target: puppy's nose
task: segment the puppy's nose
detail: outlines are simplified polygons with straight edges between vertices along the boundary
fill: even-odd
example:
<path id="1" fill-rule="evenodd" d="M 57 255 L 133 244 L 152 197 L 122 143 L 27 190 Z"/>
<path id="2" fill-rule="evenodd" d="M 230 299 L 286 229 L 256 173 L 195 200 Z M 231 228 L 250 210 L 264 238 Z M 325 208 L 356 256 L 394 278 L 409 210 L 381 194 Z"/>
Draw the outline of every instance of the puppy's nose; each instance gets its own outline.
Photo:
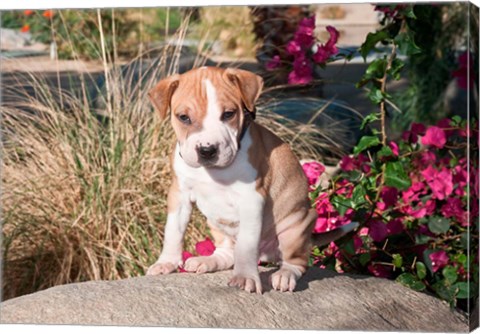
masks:
<path id="1" fill-rule="evenodd" d="M 215 158 L 217 154 L 217 147 L 214 145 L 211 145 L 207 146 L 199 146 L 197 149 L 199 156 L 204 159 L 209 160 Z"/>

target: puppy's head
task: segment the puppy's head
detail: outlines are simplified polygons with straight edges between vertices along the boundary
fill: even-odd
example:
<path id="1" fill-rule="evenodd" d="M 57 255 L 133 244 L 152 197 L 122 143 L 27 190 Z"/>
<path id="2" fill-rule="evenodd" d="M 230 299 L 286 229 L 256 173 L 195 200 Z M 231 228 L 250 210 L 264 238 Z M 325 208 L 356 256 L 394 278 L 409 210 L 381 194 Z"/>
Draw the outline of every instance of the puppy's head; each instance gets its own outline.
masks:
<path id="1" fill-rule="evenodd" d="M 179 143 L 180 153 L 185 162 L 192 167 L 210 167 L 221 168 L 230 165 L 233 161 L 239 149 L 239 142 L 243 125 L 245 121 L 244 109 L 251 114 L 255 113 L 255 103 L 262 90 L 263 84 L 262 78 L 255 74 L 247 71 L 236 69 L 223 69 L 212 67 L 202 67 L 185 73 L 181 75 L 175 75 L 162 80 L 149 92 L 150 99 L 160 115 L 161 120 L 166 118 L 168 111 L 171 110 L 171 122 Z"/>

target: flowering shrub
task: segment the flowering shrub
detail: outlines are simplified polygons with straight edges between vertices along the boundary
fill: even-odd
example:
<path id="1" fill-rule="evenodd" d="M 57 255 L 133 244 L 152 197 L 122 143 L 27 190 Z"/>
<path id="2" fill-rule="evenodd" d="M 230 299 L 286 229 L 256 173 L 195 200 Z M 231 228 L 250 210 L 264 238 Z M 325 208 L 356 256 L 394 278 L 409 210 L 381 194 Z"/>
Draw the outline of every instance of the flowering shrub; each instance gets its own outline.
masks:
<path id="1" fill-rule="evenodd" d="M 283 60 L 285 64 L 292 64 L 292 69 L 288 75 L 288 84 L 309 84 L 313 79 L 313 71 L 314 65 L 324 66 L 334 56 L 338 53 L 338 49 L 336 45 L 339 36 L 339 32 L 335 28 L 331 26 L 326 27 L 330 37 L 324 44 L 317 42 L 314 35 L 315 23 L 315 16 L 311 16 L 300 21 L 298 28 L 294 35 L 294 38 L 286 45 L 286 52 L 290 59 Z M 276 70 L 283 66 L 282 61 L 279 55 L 275 55 L 266 65 L 267 70 L 271 71 Z"/>
<path id="2" fill-rule="evenodd" d="M 478 217 L 478 163 L 467 160 L 467 143 L 470 138 L 478 138 L 478 128 L 475 122 L 470 130 L 466 121 L 455 118 L 442 120 L 436 125 L 427 128 L 421 124 L 413 124 L 398 142 L 391 142 L 386 147 L 379 144 L 371 146 L 370 150 L 357 146 L 355 155 L 344 157 L 340 163 L 341 172 L 332 182 L 328 189 L 323 189 L 316 183 L 324 170 L 318 162 L 313 169 L 311 163 L 302 165 L 310 183 L 312 203 L 319 215 L 313 232 L 319 233 L 331 230 L 354 221 L 359 222 L 360 226 L 354 234 L 332 243 L 324 249 L 313 249 L 312 264 L 333 269 L 342 272 L 352 272 L 394 279 L 416 290 L 427 290 L 452 303 L 459 299 L 466 299 L 477 294 L 478 280 L 478 220 L 473 217 Z M 469 257 L 469 246 L 473 248 Z"/>
<path id="3" fill-rule="evenodd" d="M 21 24 L 20 32 L 30 32 L 36 41 L 47 44 L 55 42 L 59 58 L 70 58 L 81 57 L 87 59 L 97 59 L 101 56 L 99 24 L 97 10 L 50 10 L 25 10 L 19 13 L 15 12 L 14 19 Z M 131 42 L 136 41 L 139 22 L 128 10 L 101 10 L 100 14 L 107 52 L 113 57 L 113 51 L 116 47 L 123 54 L 132 54 L 138 52 L 136 44 Z"/>

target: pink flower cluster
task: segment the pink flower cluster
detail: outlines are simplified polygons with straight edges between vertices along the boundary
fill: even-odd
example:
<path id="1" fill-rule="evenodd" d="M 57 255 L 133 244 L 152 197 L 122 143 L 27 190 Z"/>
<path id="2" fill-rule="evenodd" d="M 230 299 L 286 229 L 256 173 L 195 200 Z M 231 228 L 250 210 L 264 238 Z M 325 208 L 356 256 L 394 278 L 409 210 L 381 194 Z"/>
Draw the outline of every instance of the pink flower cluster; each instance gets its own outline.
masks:
<path id="1" fill-rule="evenodd" d="M 326 43 L 315 43 L 314 28 L 315 30 L 315 15 L 301 20 L 292 40 L 286 45 L 286 53 L 293 58 L 293 69 L 288 76 L 288 84 L 307 84 L 313 80 L 313 69 L 314 63 L 321 64 L 325 64 L 330 58 L 338 53 L 338 49 L 336 45 L 340 33 L 333 26 L 327 26 L 326 29 L 330 36 Z M 275 55 L 266 65 L 267 70 L 271 71 L 281 67 L 281 60 L 279 55 Z"/>
<path id="2" fill-rule="evenodd" d="M 354 221 L 360 220 L 361 227 L 353 238 L 353 247 L 356 255 L 369 253 L 369 262 L 364 266 L 372 275 L 383 277 L 390 277 L 394 274 L 392 265 L 375 260 L 381 249 L 391 236 L 402 236 L 411 239 L 426 237 L 428 241 L 453 233 L 460 233 L 470 226 L 469 214 L 467 210 L 469 205 L 471 217 L 478 216 L 478 166 L 469 166 L 466 157 L 456 157 L 448 148 L 463 142 L 471 134 L 465 126 L 461 127 L 450 120 L 442 120 L 435 125 L 427 127 L 417 123 L 412 124 L 410 129 L 403 134 L 401 143 L 391 142 L 388 145 L 397 159 L 401 154 L 401 149 L 408 153 L 410 164 L 406 171 L 411 180 L 411 185 L 406 189 L 400 190 L 394 187 L 384 185 L 379 188 L 378 200 L 374 202 L 367 194 L 364 199 L 369 207 L 370 215 L 360 214 L 352 207 L 344 207 L 340 215 L 338 203 L 348 203 L 352 198 L 356 184 L 348 179 L 349 172 L 356 171 L 363 173 L 365 178 L 369 178 L 374 170 L 375 166 L 365 155 L 345 156 L 339 164 L 343 173 L 336 181 L 334 187 L 327 192 L 320 192 L 313 202 L 318 214 L 318 218 L 313 233 L 323 233 Z M 449 255 L 450 246 L 441 242 L 429 242 L 417 245 L 401 251 L 414 253 L 417 258 L 422 259 L 425 249 L 432 249 L 428 256 L 432 270 L 436 272 L 448 265 L 456 265 Z M 325 169 L 317 164 L 309 163 L 304 169 L 313 192 L 316 194 L 315 184 Z M 447 219 L 449 223 L 449 230 L 441 234 L 435 230 L 431 231 L 427 223 L 433 216 L 437 219 Z M 343 268 L 348 267 L 348 261 L 343 261 L 344 253 L 339 253 L 338 245 L 332 243 L 325 251 L 325 255 L 333 255 Z M 458 273 L 466 271 L 461 266 L 457 266 Z M 469 196 L 474 198 L 469 204 Z M 379 178 L 373 177 L 378 182 Z"/>

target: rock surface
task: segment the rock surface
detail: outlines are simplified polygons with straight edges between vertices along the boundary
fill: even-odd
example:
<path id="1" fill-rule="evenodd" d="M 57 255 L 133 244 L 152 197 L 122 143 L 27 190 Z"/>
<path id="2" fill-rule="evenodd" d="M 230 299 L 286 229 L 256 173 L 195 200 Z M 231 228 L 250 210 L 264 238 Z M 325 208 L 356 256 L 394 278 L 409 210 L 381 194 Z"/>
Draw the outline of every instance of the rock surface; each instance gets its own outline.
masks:
<path id="1" fill-rule="evenodd" d="M 143 326 L 288 329 L 396 331 L 468 332 L 468 317 L 452 310 L 447 304 L 431 296 L 413 291 L 392 281 L 370 277 L 340 275 L 326 270 L 311 268 L 302 279 L 294 293 L 282 293 L 269 289 L 268 281 L 273 269 L 262 270 L 261 275 L 265 291 L 263 295 L 250 294 L 227 286 L 230 271 L 211 274 L 177 274 L 153 277 L 139 277 L 116 281 L 94 281 L 65 285 L 9 300 L 0 304 L 0 323 L 116 325 Z"/>

